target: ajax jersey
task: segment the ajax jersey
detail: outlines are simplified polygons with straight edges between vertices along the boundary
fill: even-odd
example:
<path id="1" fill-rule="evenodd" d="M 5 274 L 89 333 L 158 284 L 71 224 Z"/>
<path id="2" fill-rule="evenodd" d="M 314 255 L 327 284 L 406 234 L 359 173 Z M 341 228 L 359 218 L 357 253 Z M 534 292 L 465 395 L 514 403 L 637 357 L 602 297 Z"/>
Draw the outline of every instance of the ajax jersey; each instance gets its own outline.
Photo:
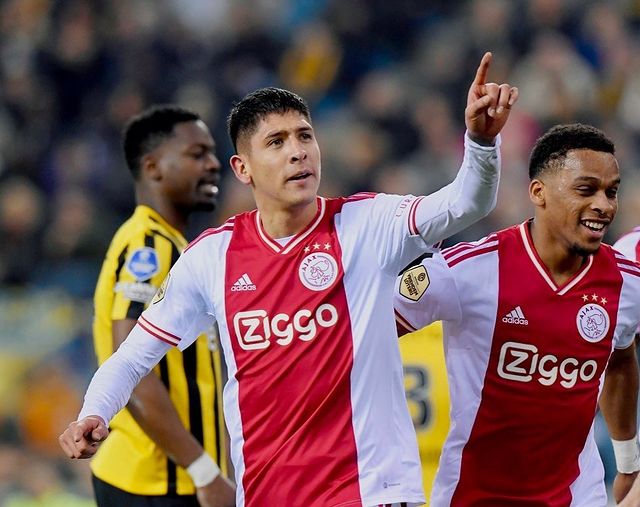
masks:
<path id="1" fill-rule="evenodd" d="M 427 249 L 417 229 L 413 210 L 421 198 L 368 194 L 358 194 L 349 198 L 331 199 L 318 198 L 318 213 L 309 226 L 283 246 L 265 234 L 257 211 L 239 215 L 217 229 L 207 231 L 194 241 L 176 264 L 163 291 L 139 319 L 139 328 L 182 349 L 192 341 L 197 330 L 216 318 L 230 377 L 224 391 L 225 415 L 232 442 L 232 457 L 236 472 L 239 505 L 368 506 L 399 502 L 420 506 L 424 501 L 419 459 L 412 422 L 407 409 L 393 310 L 393 286 L 398 270 Z"/>
<path id="2" fill-rule="evenodd" d="M 537 255 L 526 222 L 472 243 L 462 243 L 445 250 L 404 274 L 397 284 L 396 305 L 398 318 L 409 331 L 435 320 L 444 320 L 444 342 L 451 397 L 453 425 L 445 443 L 431 498 L 432 506 L 573 505 L 607 505 L 602 466 L 593 436 L 593 422 L 606 366 L 613 348 L 626 348 L 631 344 L 640 315 L 640 268 L 606 244 L 588 258 L 580 271 L 562 286 L 556 285 Z"/>

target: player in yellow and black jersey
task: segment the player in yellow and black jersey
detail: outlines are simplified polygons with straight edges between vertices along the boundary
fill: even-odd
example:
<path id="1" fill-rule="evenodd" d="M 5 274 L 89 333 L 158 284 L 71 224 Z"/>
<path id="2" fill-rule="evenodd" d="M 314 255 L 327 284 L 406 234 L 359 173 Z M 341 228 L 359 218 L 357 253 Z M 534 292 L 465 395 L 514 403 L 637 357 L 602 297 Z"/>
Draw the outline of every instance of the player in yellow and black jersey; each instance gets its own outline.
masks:
<path id="1" fill-rule="evenodd" d="M 221 362 L 213 333 L 205 333 L 186 351 L 171 350 L 135 390 L 127 407 L 112 420 L 109 437 L 101 446 L 91 464 L 98 507 L 177 506 L 234 506 L 235 494 L 233 485 L 227 478 L 227 455 L 221 396 Z M 135 212 L 120 228 L 113 239 L 102 267 L 95 294 L 94 344 L 99 363 L 103 363 L 126 337 L 187 243 L 182 233 L 192 212 L 214 210 L 220 164 L 214 153 L 215 144 L 206 125 L 195 113 L 173 106 L 154 107 L 135 118 L 125 128 L 124 147 L 127 163 L 134 176 L 137 206 Z"/>

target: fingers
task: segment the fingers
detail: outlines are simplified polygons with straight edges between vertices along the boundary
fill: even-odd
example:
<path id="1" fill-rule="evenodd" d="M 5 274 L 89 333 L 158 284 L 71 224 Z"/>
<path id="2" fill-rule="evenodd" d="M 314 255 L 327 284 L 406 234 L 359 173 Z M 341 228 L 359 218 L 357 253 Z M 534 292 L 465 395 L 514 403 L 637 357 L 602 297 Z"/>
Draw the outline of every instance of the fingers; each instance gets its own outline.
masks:
<path id="1" fill-rule="evenodd" d="M 483 85 L 486 83 L 486 79 L 488 72 L 489 67 L 492 59 L 492 52 L 486 52 L 483 57 L 477 70 L 477 72 L 472 85 Z"/>
<path id="2" fill-rule="evenodd" d="M 71 423 L 58 439 L 61 447 L 67 456 L 72 459 L 87 458 L 95 454 L 100 444 L 108 435 L 108 430 L 105 424 L 99 418 L 85 418 L 83 420 Z"/>
<path id="3" fill-rule="evenodd" d="M 518 89 L 507 84 L 498 85 L 495 83 L 489 83 L 481 87 L 481 90 L 484 96 L 482 98 L 484 99 L 488 97 L 488 101 L 484 107 L 487 107 L 487 113 L 490 117 L 494 118 L 498 117 L 508 110 L 514 105 L 518 98 Z"/>

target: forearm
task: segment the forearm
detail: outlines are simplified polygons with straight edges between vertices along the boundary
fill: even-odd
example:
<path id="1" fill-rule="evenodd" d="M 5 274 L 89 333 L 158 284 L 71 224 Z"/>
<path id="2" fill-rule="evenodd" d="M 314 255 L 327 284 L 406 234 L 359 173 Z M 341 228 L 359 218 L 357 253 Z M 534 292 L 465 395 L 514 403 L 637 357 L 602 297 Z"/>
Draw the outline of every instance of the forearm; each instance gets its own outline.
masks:
<path id="1" fill-rule="evenodd" d="M 462 230 L 488 214 L 496 206 L 500 169 L 500 137 L 495 138 L 495 146 L 484 146 L 472 141 L 465 134 L 465 155 L 460 169 L 454 181 L 440 190 L 421 199 L 416 209 L 416 222 L 418 230 L 427 244 L 434 244 Z"/>
<path id="2" fill-rule="evenodd" d="M 136 421 L 145 432 L 163 451 L 174 463 L 185 468 L 200 456 L 205 451 L 197 440 L 184 426 L 170 398 L 168 391 L 156 375 L 150 374 L 145 377 L 134 390 L 127 408 Z"/>
<path id="3" fill-rule="evenodd" d="M 637 403 L 639 382 L 638 377 L 638 366 L 635 351 L 636 346 L 632 345 L 626 349 L 614 351 L 607 368 L 603 389 L 599 403 L 601 411 L 605 419 L 611 438 L 615 440 L 628 440 L 634 437 L 637 431 Z"/>
<path id="4" fill-rule="evenodd" d="M 134 332 L 102 366 L 95 373 L 85 395 L 83 406 L 77 419 L 81 419 L 89 415 L 98 415 L 108 424 L 115 414 L 125 406 L 138 382 L 153 368 L 169 349 L 171 347 L 141 331 Z"/>

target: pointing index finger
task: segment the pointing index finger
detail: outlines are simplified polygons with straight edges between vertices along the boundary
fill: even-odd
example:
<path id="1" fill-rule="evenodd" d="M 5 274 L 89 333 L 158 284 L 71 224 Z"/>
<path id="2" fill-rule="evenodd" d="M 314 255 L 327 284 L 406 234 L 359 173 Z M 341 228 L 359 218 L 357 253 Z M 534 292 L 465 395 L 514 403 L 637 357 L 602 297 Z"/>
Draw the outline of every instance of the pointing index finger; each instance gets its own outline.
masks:
<path id="1" fill-rule="evenodd" d="M 492 58 L 492 52 L 486 52 L 483 57 L 478 68 L 473 84 L 476 85 L 483 85 L 486 83 L 486 79 L 488 71 Z"/>

